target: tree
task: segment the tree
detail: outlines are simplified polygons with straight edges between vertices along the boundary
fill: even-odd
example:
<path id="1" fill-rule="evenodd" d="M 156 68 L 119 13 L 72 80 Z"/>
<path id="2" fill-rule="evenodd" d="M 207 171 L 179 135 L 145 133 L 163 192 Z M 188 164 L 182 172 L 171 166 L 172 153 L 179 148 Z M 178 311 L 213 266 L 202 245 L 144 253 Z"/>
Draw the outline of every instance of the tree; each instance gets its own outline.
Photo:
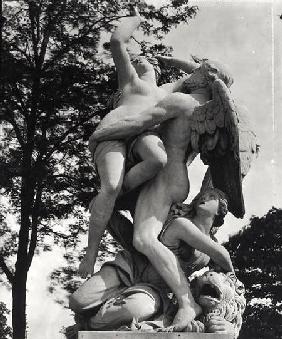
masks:
<path id="1" fill-rule="evenodd" d="M 75 246 L 79 232 L 85 231 L 84 209 L 97 188 L 99 183 L 91 165 L 90 155 L 87 151 L 87 141 L 96 124 L 107 112 L 107 102 L 109 95 L 115 88 L 116 81 L 113 65 L 103 58 L 102 35 L 111 31 L 117 19 L 128 15 L 127 1 L 109 0 L 19 0 L 17 1 L 4 1 L 3 13 L 6 21 L 1 32 L 1 103 L 0 120 L 2 130 L 0 172 L 1 192 L 3 196 L 0 212 L 1 229 L 0 234 L 3 245 L 0 251 L 0 269 L 5 275 L 12 288 L 12 315 L 13 337 L 19 339 L 25 338 L 26 321 L 26 285 L 27 275 L 35 253 L 40 250 L 50 250 L 50 238 L 67 246 Z M 146 20 L 142 25 L 142 29 L 145 34 L 160 39 L 173 27 L 192 18 L 197 13 L 197 8 L 188 5 L 188 1 L 175 1 L 158 9 L 147 5 L 145 1 L 138 2 L 139 11 Z M 151 45 L 142 43 L 140 47 L 145 52 L 169 53 L 170 50 L 160 43 Z M 17 227 L 12 228 L 5 222 L 8 213 L 15 215 Z M 70 217 L 74 220 L 63 228 L 56 227 L 57 220 Z M 15 266 L 9 260 L 15 255 Z"/>
<path id="2" fill-rule="evenodd" d="M 230 238 L 226 246 L 231 255 L 238 278 L 245 284 L 246 292 L 247 306 L 244 316 L 244 320 L 240 335 L 240 339 L 271 338 L 276 339 L 281 338 L 282 334 L 282 268 L 281 264 L 282 260 L 282 209 L 272 208 L 263 218 L 253 217 L 248 227 L 244 228 L 240 233 Z"/>
<path id="3" fill-rule="evenodd" d="M 7 325 L 7 316 L 9 313 L 9 311 L 6 306 L 3 302 L 0 302 L 0 338 L 3 339 L 7 339 L 11 338 L 12 333 L 12 329 L 8 326 Z"/>

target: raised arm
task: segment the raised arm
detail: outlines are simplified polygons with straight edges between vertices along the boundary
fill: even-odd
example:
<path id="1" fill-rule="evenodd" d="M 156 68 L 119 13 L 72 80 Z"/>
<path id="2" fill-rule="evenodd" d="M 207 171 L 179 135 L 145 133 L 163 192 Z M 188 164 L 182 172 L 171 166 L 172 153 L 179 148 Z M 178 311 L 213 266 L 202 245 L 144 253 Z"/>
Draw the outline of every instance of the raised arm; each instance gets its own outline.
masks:
<path id="1" fill-rule="evenodd" d="M 195 68 L 200 67 L 197 63 L 192 60 L 185 60 L 171 57 L 158 55 L 156 58 L 160 61 L 159 62 L 166 66 L 178 68 L 188 74 L 191 74 Z M 184 77 L 172 83 L 167 83 L 161 86 L 167 93 L 169 93 L 181 91 L 183 82 L 187 79 L 187 76 L 184 76 Z"/>
<path id="2" fill-rule="evenodd" d="M 177 223 L 176 227 L 173 227 L 173 237 L 178 240 L 182 240 L 192 247 L 206 254 L 217 264 L 222 268 L 225 272 L 234 271 L 232 263 L 230 257 L 229 252 L 221 245 L 212 240 L 209 236 L 200 231 L 198 227 L 189 220 L 185 218 L 179 218 L 174 222 Z"/>
<path id="3" fill-rule="evenodd" d="M 135 77 L 137 77 L 137 74 L 134 68 L 131 64 L 130 58 L 126 48 L 126 44 L 129 40 L 134 32 L 139 26 L 141 22 L 140 15 L 135 7 L 131 13 L 133 16 L 123 19 L 122 21 L 117 27 L 113 33 L 110 40 L 111 50 L 114 62 L 117 70 L 118 76 L 119 88 L 122 88 Z"/>
<path id="4" fill-rule="evenodd" d="M 191 74 L 195 68 L 199 67 L 199 64 L 192 60 L 185 60 L 167 56 L 164 56 L 158 55 L 156 58 L 162 63 L 166 66 L 174 67 L 179 69 L 183 71 L 188 74 Z"/>

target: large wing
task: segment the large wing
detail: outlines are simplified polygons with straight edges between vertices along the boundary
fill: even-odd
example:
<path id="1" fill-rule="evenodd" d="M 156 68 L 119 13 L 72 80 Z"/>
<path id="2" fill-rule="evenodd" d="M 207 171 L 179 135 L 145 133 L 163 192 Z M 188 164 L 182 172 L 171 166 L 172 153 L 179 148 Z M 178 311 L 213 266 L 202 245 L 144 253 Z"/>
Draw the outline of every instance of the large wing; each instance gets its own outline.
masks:
<path id="1" fill-rule="evenodd" d="M 229 210 L 234 216 L 242 218 L 245 214 L 244 201 L 242 191 L 242 180 L 239 150 L 239 119 L 236 106 L 231 97 L 230 92 L 224 82 L 218 79 L 214 82 L 212 99 L 205 104 L 195 108 L 192 117 L 191 127 L 192 131 L 191 138 L 191 144 L 194 151 L 200 152 L 202 161 L 209 166 L 213 186 L 225 192 L 228 198 L 229 206 Z"/>
<path id="2" fill-rule="evenodd" d="M 250 169 L 252 163 L 257 157 L 259 152 L 260 146 L 256 135 L 249 121 L 248 116 L 248 112 L 246 108 L 247 107 L 236 105 L 237 109 L 237 112 L 239 119 L 238 127 L 239 131 L 239 151 L 241 170 L 242 180 L 246 176 Z M 201 187 L 200 192 L 204 192 L 208 189 L 213 187 L 210 169 L 208 168 L 203 179 Z"/>
<path id="3" fill-rule="evenodd" d="M 257 137 L 251 124 L 248 118 L 248 112 L 245 106 L 241 105 L 236 105 L 239 122 L 238 126 L 239 132 L 239 147 L 242 179 L 245 177 L 249 170 L 253 161 L 257 158 L 260 146 L 258 143 Z"/>

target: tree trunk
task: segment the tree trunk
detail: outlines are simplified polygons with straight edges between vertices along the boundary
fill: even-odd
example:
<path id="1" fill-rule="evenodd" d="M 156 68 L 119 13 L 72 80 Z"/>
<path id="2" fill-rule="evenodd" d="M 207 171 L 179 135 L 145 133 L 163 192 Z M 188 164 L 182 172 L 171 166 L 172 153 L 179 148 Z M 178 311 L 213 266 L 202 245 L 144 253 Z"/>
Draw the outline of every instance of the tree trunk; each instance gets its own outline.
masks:
<path id="1" fill-rule="evenodd" d="M 17 270 L 12 287 L 12 299 L 13 297 L 12 306 L 12 319 L 13 335 L 13 339 L 26 339 L 26 289 L 27 273 L 24 267 L 22 270 Z"/>
<path id="2" fill-rule="evenodd" d="M 22 181 L 21 194 L 21 219 L 18 242 L 17 260 L 15 266 L 15 271 L 14 280 L 12 286 L 12 315 L 13 339 L 26 339 L 26 291 L 27 275 L 29 267 L 28 264 L 28 255 L 29 233 L 31 224 L 30 219 L 31 211 L 33 204 L 33 196 L 34 192 L 33 179 L 30 172 L 30 154 L 24 156 L 23 164 L 22 168 L 24 173 Z"/>

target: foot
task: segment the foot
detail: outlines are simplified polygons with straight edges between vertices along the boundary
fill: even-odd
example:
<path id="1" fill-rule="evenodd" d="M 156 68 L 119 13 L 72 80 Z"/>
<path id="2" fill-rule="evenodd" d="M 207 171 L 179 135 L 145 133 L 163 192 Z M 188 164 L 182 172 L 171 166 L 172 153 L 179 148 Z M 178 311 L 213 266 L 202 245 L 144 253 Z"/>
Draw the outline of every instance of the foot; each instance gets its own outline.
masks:
<path id="1" fill-rule="evenodd" d="M 94 272 L 94 268 L 95 262 L 94 256 L 90 256 L 90 255 L 86 253 L 79 266 L 78 270 L 78 274 L 84 279 L 88 277 L 88 276 L 92 276 Z"/>
<path id="2" fill-rule="evenodd" d="M 191 323 L 197 315 L 201 313 L 201 307 L 197 304 L 194 305 L 196 306 L 190 308 L 186 307 L 179 307 L 179 308 L 174 318 L 172 325 L 167 328 L 168 332 L 180 332 L 184 331 L 187 327 L 189 327 Z"/>

